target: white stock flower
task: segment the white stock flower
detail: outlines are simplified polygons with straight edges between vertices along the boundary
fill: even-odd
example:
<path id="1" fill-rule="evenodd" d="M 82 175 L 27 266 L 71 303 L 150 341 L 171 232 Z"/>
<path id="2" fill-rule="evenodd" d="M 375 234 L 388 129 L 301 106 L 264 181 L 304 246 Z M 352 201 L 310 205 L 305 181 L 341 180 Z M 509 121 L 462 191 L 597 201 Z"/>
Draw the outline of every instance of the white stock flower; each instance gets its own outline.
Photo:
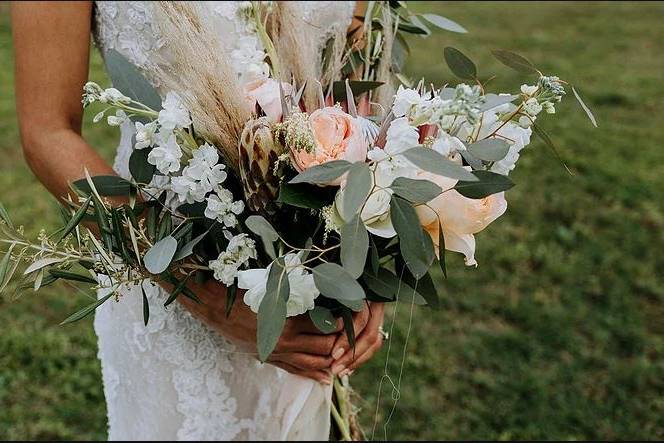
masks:
<path id="1" fill-rule="evenodd" d="M 412 109 L 422 101 L 422 98 L 416 90 L 408 88 L 404 88 L 401 84 L 396 93 L 392 111 L 396 118 L 403 117 L 409 115 Z"/>
<path id="2" fill-rule="evenodd" d="M 410 125 L 407 118 L 401 117 L 392 121 L 388 129 L 387 134 L 385 148 L 385 152 L 390 155 L 394 155 L 416 146 L 419 145 L 419 133 L 417 128 Z"/>
<path id="3" fill-rule="evenodd" d="M 183 170 L 181 176 L 172 178 L 171 183 L 171 190 L 177 194 L 180 201 L 189 203 L 198 202 L 205 200 L 206 195 L 216 189 L 220 184 L 226 180 L 227 176 L 224 164 L 218 164 L 219 156 L 216 148 L 208 144 L 204 144 L 193 152 L 193 157 L 188 164 Z"/>
<path id="4" fill-rule="evenodd" d="M 209 262 L 210 269 L 214 271 L 214 278 L 219 281 L 229 286 L 233 284 L 235 278 L 238 276 L 239 268 L 249 261 L 249 259 L 256 259 L 255 241 L 243 233 L 232 237 L 225 251 L 220 254 L 217 259 Z"/>
<path id="5" fill-rule="evenodd" d="M 533 96 L 537 91 L 539 86 L 535 85 L 534 86 L 523 84 L 520 88 L 521 92 L 529 96 Z"/>
<path id="6" fill-rule="evenodd" d="M 532 117 L 537 116 L 542 110 L 542 106 L 535 97 L 531 97 L 524 103 L 524 107 L 523 108 L 524 112 Z"/>
<path id="7" fill-rule="evenodd" d="M 149 153 L 148 158 L 148 163 L 155 165 L 162 174 L 169 175 L 180 170 L 180 160 L 182 156 L 182 152 L 180 147 L 177 142 L 175 135 L 170 134 L 166 140 L 162 140 L 160 144 Z"/>
<path id="8" fill-rule="evenodd" d="M 123 94 L 115 88 L 108 88 L 100 93 L 99 97 L 99 101 L 103 103 L 122 103 L 127 104 L 131 103 L 131 99 Z"/>
<path id="9" fill-rule="evenodd" d="M 287 316 L 290 317 L 302 314 L 314 308 L 314 300 L 320 293 L 315 285 L 313 277 L 301 264 L 301 260 L 299 255 L 290 253 L 284 256 L 284 261 L 288 269 L 288 277 L 290 292 L 287 304 Z M 247 290 L 244 296 L 244 301 L 250 308 L 253 312 L 257 313 L 266 292 L 267 281 L 272 264 L 265 269 L 252 269 L 239 271 L 238 276 L 238 287 Z"/>
<path id="10" fill-rule="evenodd" d="M 222 188 L 218 188 L 215 194 L 210 195 L 206 200 L 207 202 L 207 206 L 204 213 L 205 217 L 218 221 L 227 227 L 234 227 L 237 223 L 236 215 L 239 215 L 244 209 L 244 204 L 243 200 L 233 201 L 233 194 L 228 190 Z"/>
<path id="11" fill-rule="evenodd" d="M 437 152 L 444 156 L 448 157 L 458 152 L 467 150 L 462 141 L 457 138 L 446 133 L 442 132 L 438 138 L 434 141 L 432 145 L 432 149 Z"/>
<path id="12" fill-rule="evenodd" d="M 520 156 L 519 152 L 530 143 L 530 137 L 533 131 L 529 128 L 522 128 L 521 126 L 511 123 L 507 123 L 496 133 L 507 140 L 510 145 L 507 155 L 502 159 L 494 163 L 491 168 L 491 171 L 499 174 L 506 175 L 515 168 L 515 165 Z"/>
<path id="13" fill-rule="evenodd" d="M 127 122 L 128 117 L 124 111 L 117 109 L 114 116 L 108 116 L 107 118 L 107 122 L 109 126 L 121 126 L 126 120 Z"/>
<path id="14" fill-rule="evenodd" d="M 159 113 L 158 121 L 162 128 L 168 131 L 172 131 L 176 128 L 183 128 L 188 127 L 191 123 L 191 121 L 188 110 L 184 106 L 180 98 L 176 93 L 171 91 L 167 93 L 166 97 L 162 104 L 162 109 Z"/>
<path id="15" fill-rule="evenodd" d="M 157 140 L 156 135 L 157 128 L 157 124 L 156 120 L 146 124 L 139 122 L 135 122 L 135 140 L 136 142 L 134 146 L 135 149 L 144 149 L 149 147 L 155 144 Z"/>

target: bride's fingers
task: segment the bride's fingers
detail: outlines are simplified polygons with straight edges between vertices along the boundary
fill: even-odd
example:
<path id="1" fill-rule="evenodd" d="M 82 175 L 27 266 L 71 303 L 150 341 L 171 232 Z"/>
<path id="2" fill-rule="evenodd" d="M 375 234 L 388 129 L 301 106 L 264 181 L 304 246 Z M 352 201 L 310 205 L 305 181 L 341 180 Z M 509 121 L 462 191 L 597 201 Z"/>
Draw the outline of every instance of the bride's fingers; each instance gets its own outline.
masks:
<path id="1" fill-rule="evenodd" d="M 368 324 L 371 313 L 369 306 L 368 306 L 360 312 L 353 314 L 353 326 L 356 337 L 360 336 L 367 325 Z M 350 350 L 350 344 L 347 335 L 344 331 L 339 337 L 334 345 L 332 352 L 332 357 L 337 360 Z"/>
<path id="2" fill-rule="evenodd" d="M 283 362 L 271 362 L 269 363 L 284 370 L 292 374 L 312 379 L 323 384 L 327 385 L 331 385 L 331 377 L 329 373 L 325 371 L 317 370 L 307 371 L 299 369 L 293 366 Z"/>
<path id="3" fill-rule="evenodd" d="M 274 351 L 279 353 L 290 352 L 296 352 L 308 354 L 313 354 L 323 356 L 329 356 L 336 341 L 338 336 L 337 334 L 324 335 L 302 334 L 283 334 L 279 340 Z"/>
<path id="4" fill-rule="evenodd" d="M 356 339 L 355 349 L 350 349 L 343 354 L 340 358 L 336 358 L 331 369 L 333 374 L 338 374 L 350 368 L 354 364 L 356 368 L 360 363 L 356 363 L 366 361 L 373 355 L 376 347 L 380 347 L 382 343 L 382 336 L 379 331 L 383 321 L 383 314 L 384 306 L 381 304 L 373 304 L 371 307 L 371 315 L 368 320 L 366 327 Z M 364 358 L 368 352 L 369 356 Z"/>
<path id="5" fill-rule="evenodd" d="M 382 336 L 379 336 L 376 340 L 366 352 L 354 360 L 346 370 L 346 372 L 353 371 L 364 364 L 369 360 L 378 352 L 379 352 L 383 344 L 384 340 Z M 342 374 L 345 375 L 343 371 Z"/>
<path id="6" fill-rule="evenodd" d="M 288 364 L 302 370 L 325 370 L 329 369 L 332 363 L 332 358 L 329 356 L 320 356 L 309 354 L 293 352 L 295 353 L 277 353 L 270 357 L 275 361 L 276 361 Z"/>

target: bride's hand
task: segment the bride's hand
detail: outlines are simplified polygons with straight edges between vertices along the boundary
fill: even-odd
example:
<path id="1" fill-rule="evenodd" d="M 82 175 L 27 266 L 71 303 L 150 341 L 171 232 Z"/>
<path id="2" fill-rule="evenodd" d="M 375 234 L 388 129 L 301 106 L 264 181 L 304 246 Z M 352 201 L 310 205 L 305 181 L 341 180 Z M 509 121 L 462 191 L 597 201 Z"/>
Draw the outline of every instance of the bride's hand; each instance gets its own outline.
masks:
<path id="1" fill-rule="evenodd" d="M 333 361 L 331 355 L 333 346 L 340 335 L 336 333 L 325 335 L 321 334 L 306 315 L 288 318 L 281 336 L 274 351 L 268 361 L 272 364 L 294 374 L 310 378 L 326 384 L 331 382 L 329 369 Z M 209 281 L 201 285 L 193 283 L 188 286 L 201 299 L 202 303 L 198 303 L 184 296 L 177 297 L 181 304 L 192 313 L 231 341 L 244 347 L 250 352 L 256 352 L 257 317 L 242 300 L 242 291 L 238 293 L 230 315 L 226 317 L 226 287 L 214 281 Z M 338 331 L 342 328 L 340 323 Z"/>
<path id="2" fill-rule="evenodd" d="M 384 303 L 369 302 L 364 310 L 353 315 L 353 322 L 356 339 L 354 349 L 350 348 L 349 342 L 346 333 L 340 334 L 334 346 L 332 354 L 334 361 L 330 369 L 334 375 L 345 375 L 354 370 L 369 360 L 379 351 L 382 346 L 384 339 L 383 334 L 379 331 L 383 324 L 384 314 Z"/>

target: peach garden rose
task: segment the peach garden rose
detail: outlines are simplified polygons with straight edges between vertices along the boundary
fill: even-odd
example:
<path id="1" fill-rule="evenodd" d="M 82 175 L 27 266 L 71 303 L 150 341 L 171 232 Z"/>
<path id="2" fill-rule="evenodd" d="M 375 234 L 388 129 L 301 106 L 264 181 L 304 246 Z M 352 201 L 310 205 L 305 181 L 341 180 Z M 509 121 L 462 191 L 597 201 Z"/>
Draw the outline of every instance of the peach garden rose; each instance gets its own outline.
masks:
<path id="1" fill-rule="evenodd" d="M 355 118 L 344 112 L 338 107 L 326 107 L 313 112 L 308 119 L 314 142 L 311 150 L 302 149 L 292 151 L 293 162 L 299 173 L 308 168 L 334 160 L 345 160 L 351 162 L 361 162 L 366 160 L 369 144 Z M 340 180 L 330 184 L 338 185 Z"/>

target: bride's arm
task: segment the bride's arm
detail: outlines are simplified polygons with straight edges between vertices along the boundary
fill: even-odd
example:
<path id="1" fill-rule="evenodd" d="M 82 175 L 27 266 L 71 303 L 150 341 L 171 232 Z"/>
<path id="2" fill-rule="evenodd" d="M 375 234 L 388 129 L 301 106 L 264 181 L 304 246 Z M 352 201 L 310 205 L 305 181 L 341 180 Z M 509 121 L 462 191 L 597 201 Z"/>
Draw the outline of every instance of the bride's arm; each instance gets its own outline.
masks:
<path id="1" fill-rule="evenodd" d="M 14 2 L 11 7 L 13 36 L 15 51 L 15 67 L 17 111 L 24 155 L 32 171 L 54 196 L 61 198 L 67 195 L 70 183 L 83 177 L 85 167 L 93 175 L 115 174 L 113 170 L 81 136 L 82 108 L 81 100 L 82 88 L 87 80 L 88 72 L 92 2 L 46 2 Z M 322 336 L 314 333 L 307 318 L 289 320 L 288 326 L 277 347 L 274 364 L 295 373 L 322 381 L 330 380 L 328 374 L 323 370 L 331 365 L 330 353 L 337 335 Z M 255 346 L 256 329 L 256 317 L 239 299 L 230 318 L 225 318 L 226 287 L 211 281 L 203 287 L 194 289 L 203 301 L 204 305 L 184 304 L 189 310 L 228 337 Z"/>

